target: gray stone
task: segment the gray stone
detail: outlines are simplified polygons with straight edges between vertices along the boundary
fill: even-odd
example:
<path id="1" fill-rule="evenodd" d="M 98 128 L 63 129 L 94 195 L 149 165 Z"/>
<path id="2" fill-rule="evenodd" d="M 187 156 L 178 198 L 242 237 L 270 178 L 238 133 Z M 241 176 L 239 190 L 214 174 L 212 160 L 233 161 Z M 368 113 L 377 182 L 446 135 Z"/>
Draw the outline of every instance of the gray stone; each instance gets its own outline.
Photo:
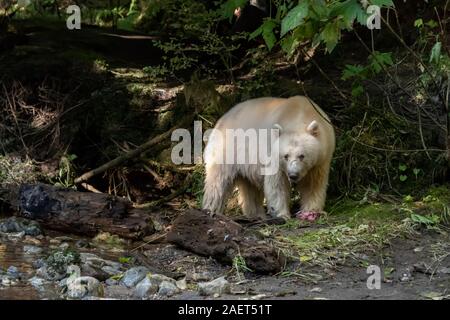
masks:
<path id="1" fill-rule="evenodd" d="M 176 280 L 171 278 L 164 275 L 158 274 L 148 274 L 147 277 L 154 282 L 159 286 L 163 281 L 169 282 L 175 285 L 176 285 Z"/>
<path id="2" fill-rule="evenodd" d="M 440 268 L 437 272 L 440 274 L 450 274 L 450 267 L 444 267 Z"/>
<path id="3" fill-rule="evenodd" d="M 7 270 L 7 275 L 13 278 L 18 278 L 20 277 L 20 273 L 17 267 L 13 266 L 10 266 Z"/>
<path id="4" fill-rule="evenodd" d="M 72 279 L 67 279 L 67 296 L 72 299 L 81 299 L 87 296 L 103 296 L 103 288 L 98 280 L 92 277 L 84 277 L 76 277 Z"/>
<path id="5" fill-rule="evenodd" d="M 136 285 L 134 292 L 134 296 L 137 298 L 142 299 L 152 295 L 158 292 L 158 284 L 147 276 Z"/>
<path id="6" fill-rule="evenodd" d="M 40 291 L 42 291 L 44 289 L 43 286 L 48 283 L 45 279 L 38 277 L 35 276 L 31 278 L 28 281 L 33 287 Z"/>
<path id="7" fill-rule="evenodd" d="M 162 281 L 159 286 L 158 295 L 170 297 L 179 292 L 179 290 L 177 286 L 171 282 L 167 281 Z"/>
<path id="8" fill-rule="evenodd" d="M 211 280 L 214 278 L 212 274 L 210 272 L 204 271 L 205 272 L 200 272 L 188 273 L 186 277 L 188 279 L 186 280 L 191 280 L 197 282 L 206 282 Z"/>
<path id="9" fill-rule="evenodd" d="M 38 254 L 42 253 L 43 249 L 39 247 L 31 245 L 25 245 L 23 248 L 24 253 L 27 254 Z"/>
<path id="10" fill-rule="evenodd" d="M 27 235 L 32 236 L 36 236 L 42 234 L 39 224 L 35 221 L 25 219 L 16 217 L 10 217 L 10 218 L 0 221 L 0 232 L 9 233 L 22 233 L 23 231 L 23 236 Z"/>
<path id="11" fill-rule="evenodd" d="M 111 285 L 113 286 L 108 286 L 104 288 L 104 296 L 108 298 L 109 299 L 118 299 L 122 300 L 131 297 L 133 291 L 130 289 L 122 285 Z"/>
<path id="12" fill-rule="evenodd" d="M 84 269 L 91 268 L 102 272 L 110 276 L 115 275 L 120 273 L 122 265 L 120 263 L 109 260 L 104 259 L 94 254 L 90 253 L 80 253 L 80 258 Z"/>
<path id="13" fill-rule="evenodd" d="M 198 290 L 200 295 L 205 296 L 216 295 L 220 295 L 226 293 L 230 293 L 230 285 L 228 281 L 223 277 L 221 277 L 209 282 L 198 283 Z"/>
<path id="14" fill-rule="evenodd" d="M 57 272 L 53 268 L 46 266 L 48 265 L 44 265 L 39 268 L 38 268 L 36 272 L 36 276 L 43 278 L 50 281 L 58 281 L 64 278 L 65 276 L 65 274 Z"/>
<path id="15" fill-rule="evenodd" d="M 119 281 L 115 279 L 111 278 L 109 278 L 105 280 L 105 284 L 108 286 L 118 285 L 119 283 Z"/>
<path id="16" fill-rule="evenodd" d="M 120 282 L 122 284 L 129 288 L 133 287 L 143 279 L 144 279 L 149 271 L 146 267 L 141 266 L 139 267 L 134 267 L 128 270 L 124 273 L 122 278 Z"/>

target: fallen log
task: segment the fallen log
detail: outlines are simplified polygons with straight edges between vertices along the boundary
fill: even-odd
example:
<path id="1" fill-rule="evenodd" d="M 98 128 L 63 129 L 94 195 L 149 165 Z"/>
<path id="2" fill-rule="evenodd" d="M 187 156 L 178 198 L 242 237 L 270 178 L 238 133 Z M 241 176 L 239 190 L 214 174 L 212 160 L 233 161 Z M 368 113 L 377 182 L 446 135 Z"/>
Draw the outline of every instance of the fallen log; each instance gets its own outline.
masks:
<path id="1" fill-rule="evenodd" d="M 232 264 L 236 257 L 241 256 L 244 260 L 248 268 L 257 273 L 270 274 L 276 273 L 281 271 L 284 264 L 284 256 L 272 246 L 263 240 L 259 239 L 255 234 L 247 232 L 243 227 L 226 216 L 220 215 L 211 216 L 208 212 L 192 209 L 177 217 L 173 222 L 171 228 L 167 235 L 167 241 L 177 245 L 185 249 L 200 255 L 213 257 L 221 263 Z"/>
<path id="2" fill-rule="evenodd" d="M 131 202 L 125 199 L 101 193 L 80 192 L 68 189 L 59 188 L 43 184 L 24 184 L 15 190 L 11 191 L 8 197 L 10 203 L 13 208 L 17 208 L 17 215 L 26 218 L 38 221 L 46 229 L 89 236 L 94 236 L 100 232 L 108 232 L 129 239 L 138 240 L 153 233 L 154 227 L 151 218 L 144 210 L 133 208 Z"/>

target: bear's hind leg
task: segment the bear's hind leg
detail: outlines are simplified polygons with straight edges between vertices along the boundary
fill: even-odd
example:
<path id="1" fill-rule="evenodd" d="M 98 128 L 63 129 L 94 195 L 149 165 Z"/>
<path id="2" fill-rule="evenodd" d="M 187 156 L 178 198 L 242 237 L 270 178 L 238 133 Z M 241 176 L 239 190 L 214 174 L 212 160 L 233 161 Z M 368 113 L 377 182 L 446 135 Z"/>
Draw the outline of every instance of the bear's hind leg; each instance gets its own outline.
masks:
<path id="1" fill-rule="evenodd" d="M 202 203 L 202 209 L 209 210 L 213 213 L 219 214 L 223 214 L 227 201 L 233 185 L 234 179 L 234 175 L 228 170 L 231 170 L 230 166 L 225 165 L 215 164 L 216 165 L 207 166 L 206 169 L 203 200 Z"/>
<path id="2" fill-rule="evenodd" d="M 239 178 L 236 182 L 239 192 L 239 203 L 245 216 L 252 219 L 265 219 L 265 211 L 263 206 L 264 196 L 261 190 L 254 186 L 251 182 L 244 178 Z"/>

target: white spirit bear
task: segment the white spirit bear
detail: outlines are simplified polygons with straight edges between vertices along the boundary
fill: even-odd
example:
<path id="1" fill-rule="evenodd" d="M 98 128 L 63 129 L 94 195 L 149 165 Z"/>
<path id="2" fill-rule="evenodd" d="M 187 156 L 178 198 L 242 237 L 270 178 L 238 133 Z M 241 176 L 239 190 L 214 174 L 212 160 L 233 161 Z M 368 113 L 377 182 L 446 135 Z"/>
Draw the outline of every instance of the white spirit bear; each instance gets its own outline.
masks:
<path id="1" fill-rule="evenodd" d="M 295 187 L 301 194 L 301 208 L 300 217 L 313 221 L 324 208 L 331 160 L 335 149 L 335 133 L 328 117 L 318 106 L 307 97 L 297 96 L 287 99 L 281 98 L 261 98 L 245 101 L 235 106 L 220 118 L 215 127 L 216 138 L 209 139 L 205 151 L 205 164 L 206 172 L 203 202 L 203 208 L 215 213 L 222 214 L 231 191 L 237 186 L 239 193 L 239 201 L 244 214 L 250 218 L 265 219 L 264 198 L 266 199 L 268 214 L 285 219 L 290 218 L 289 204 L 291 186 Z M 225 161 L 225 154 L 230 152 L 229 145 L 231 139 L 226 132 L 234 130 L 242 132 L 259 131 L 269 132 L 274 128 L 279 128 L 279 136 L 274 140 L 277 144 L 279 152 L 275 153 L 279 164 L 278 169 L 270 174 L 262 174 L 260 157 L 248 143 L 241 147 L 233 147 L 237 155 L 245 155 L 247 160 L 253 157 L 258 157 L 256 162 Z M 253 136 L 247 133 L 246 138 Z"/>

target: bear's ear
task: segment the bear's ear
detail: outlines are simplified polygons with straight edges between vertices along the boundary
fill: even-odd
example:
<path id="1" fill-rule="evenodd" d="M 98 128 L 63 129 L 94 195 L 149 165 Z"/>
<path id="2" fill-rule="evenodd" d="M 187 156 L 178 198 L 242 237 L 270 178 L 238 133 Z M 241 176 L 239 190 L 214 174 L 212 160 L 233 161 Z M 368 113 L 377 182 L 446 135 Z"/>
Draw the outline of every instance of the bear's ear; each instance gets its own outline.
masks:
<path id="1" fill-rule="evenodd" d="M 278 124 L 274 124 L 273 127 L 274 129 L 278 129 L 279 130 L 279 134 L 281 135 L 283 130 L 282 126 Z"/>
<path id="2" fill-rule="evenodd" d="M 315 120 L 313 120 L 308 126 L 306 130 L 307 130 L 307 132 L 313 136 L 317 137 L 319 134 L 319 125 L 317 121 Z"/>

